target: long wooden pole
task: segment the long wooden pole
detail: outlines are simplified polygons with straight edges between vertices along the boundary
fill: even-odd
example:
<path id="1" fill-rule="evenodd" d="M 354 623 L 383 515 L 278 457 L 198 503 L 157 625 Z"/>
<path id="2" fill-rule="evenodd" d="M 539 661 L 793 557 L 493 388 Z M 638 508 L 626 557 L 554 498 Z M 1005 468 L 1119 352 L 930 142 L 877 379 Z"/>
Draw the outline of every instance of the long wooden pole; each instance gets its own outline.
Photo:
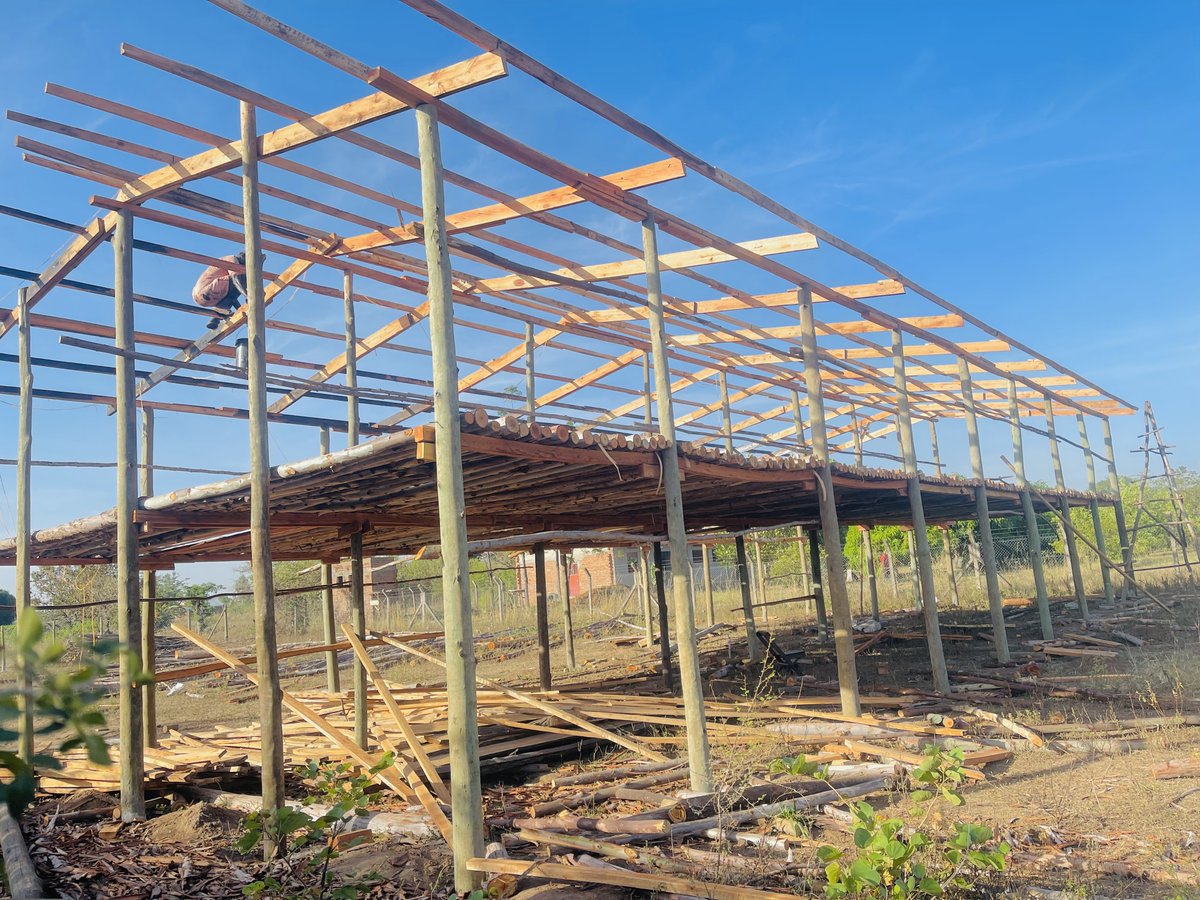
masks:
<path id="1" fill-rule="evenodd" d="M 1077 413 L 1077 422 L 1080 438 L 1080 443 L 1083 450 L 1088 480 L 1088 490 L 1092 496 L 1089 503 L 1098 555 L 1106 558 L 1107 553 L 1101 519 L 1099 502 L 1096 495 L 1098 488 L 1093 454 L 1091 450 L 1086 421 L 1083 413 Z M 1111 604 L 1114 600 L 1114 593 L 1109 568 L 1101 562 L 1100 569 L 1106 603 Z"/>
<path id="2" fill-rule="evenodd" d="M 266 389 L 265 302 L 262 263 L 258 178 L 258 143 L 255 106 L 243 100 L 241 110 L 242 181 L 246 264 L 248 353 L 248 399 L 250 442 L 250 502 L 251 570 L 255 610 L 257 674 L 259 683 L 262 763 L 263 808 L 269 811 L 280 809 L 286 800 L 282 719 L 282 694 L 279 677 L 270 535 L 270 471 Z M 274 843 L 268 840 L 263 848 L 268 859 L 275 853 Z"/>
<path id="3" fill-rule="evenodd" d="M 707 625 L 712 625 L 716 623 L 716 615 L 711 561 L 712 549 L 708 544 L 702 546 L 702 576 L 704 580 L 705 596 L 707 611 Z"/>
<path id="4" fill-rule="evenodd" d="M 676 687 L 670 644 L 668 613 L 666 594 L 666 566 L 661 542 L 654 542 L 653 547 L 654 579 L 658 624 L 658 635 L 663 681 L 667 690 L 674 692 Z"/>
<path id="5" fill-rule="evenodd" d="M 744 627 L 747 643 L 750 665 L 756 665 L 761 661 L 763 654 L 763 646 L 758 637 L 754 618 L 749 565 L 744 536 L 735 535 L 735 551 Z"/>
<path id="6" fill-rule="evenodd" d="M 725 452 L 733 453 L 733 442 L 732 419 L 726 372 L 722 369 L 718 374 L 722 416 L 722 433 Z"/>
<path id="7" fill-rule="evenodd" d="M 978 425 L 971 374 L 966 360 L 959 358 L 958 370 L 969 448 L 976 505 L 976 519 L 979 535 L 980 553 L 985 573 L 985 581 L 993 634 L 993 646 L 998 663 L 1007 664 L 1010 658 L 1003 608 L 1003 600 L 1000 589 L 986 488 L 984 484 L 984 473 Z"/>
<path id="8" fill-rule="evenodd" d="M 1023 459 L 1023 439 L 1017 404 L 1017 389 L 1015 381 L 1010 379 L 1008 392 L 1014 462 L 1017 485 L 1020 491 L 1027 536 L 1029 555 L 1034 581 L 1040 623 L 1043 639 L 1052 640 L 1054 635 L 1041 553 L 1041 541 L 1038 523 L 1026 477 Z"/>
<path id="9" fill-rule="evenodd" d="M 828 576 L 825 586 L 831 609 L 842 711 L 848 715 L 859 715 L 860 707 L 852 628 L 852 619 L 845 579 L 845 568 L 838 515 L 830 465 L 822 387 L 811 290 L 809 284 L 801 284 L 799 291 L 799 317 L 802 334 L 802 347 L 812 446 L 817 462 L 816 472 L 822 536 L 825 551 Z"/>
<path id="10" fill-rule="evenodd" d="M 829 635 L 829 629 L 827 609 L 821 563 L 821 546 L 820 533 L 818 529 L 809 529 L 807 544 L 809 559 L 811 593 L 814 597 L 814 605 L 816 621 L 819 635 L 823 638 L 827 639 Z"/>
<path id="11" fill-rule="evenodd" d="M 322 589 L 322 632 L 325 645 L 334 645 L 337 641 L 337 628 L 334 601 L 333 576 L 333 566 L 329 563 L 323 563 L 321 567 Z M 341 687 L 337 650 L 330 650 L 325 655 L 325 662 L 327 689 L 330 693 L 340 693 Z M 330 430 L 323 426 L 320 431 L 320 452 L 323 457 L 330 452 Z"/>
<path id="12" fill-rule="evenodd" d="M 570 556 L 559 550 L 559 559 L 561 575 L 562 590 L 564 645 L 567 669 L 574 671 L 577 667 L 573 628 L 573 617 L 571 601 L 569 562 Z"/>
<path id="13" fill-rule="evenodd" d="M 345 370 L 344 374 L 346 387 L 352 390 L 358 387 L 357 366 L 357 341 L 353 286 L 353 273 L 346 270 L 343 274 L 343 288 L 345 343 Z M 347 396 L 347 446 L 354 446 L 358 444 L 360 434 L 359 401 L 356 393 L 352 393 Z"/>
<path id="14" fill-rule="evenodd" d="M 874 553 L 872 543 L 871 528 L 862 526 L 862 542 L 866 560 L 867 584 L 872 618 L 877 622 L 881 621 L 878 590 Z"/>
<path id="15" fill-rule="evenodd" d="M 1074 592 L 1083 622 L 1086 624 L 1089 618 L 1089 612 L 1074 528 L 1060 528 L 1067 551 Z M 1045 399 L 1045 409 L 1046 431 L 1048 436 L 1056 488 L 1061 491 L 1065 490 L 1065 482 L 1054 418 L 1053 404 L 1049 397 Z M 1058 500 L 1061 513 L 1069 520 L 1070 508 L 1065 497 L 1061 495 Z"/>
<path id="16" fill-rule="evenodd" d="M 667 447 L 659 451 L 668 538 L 671 548 L 670 574 L 676 622 L 680 680 L 685 709 L 690 780 L 693 791 L 704 792 L 712 790 L 712 778 L 694 613 L 691 558 L 687 538 L 682 496 L 680 468 L 673 410 L 656 229 L 653 218 L 646 218 L 642 224 L 643 253 L 645 261 L 649 327 L 655 378 L 657 422 L 659 432 L 667 440 Z M 664 613 L 659 629 L 665 636 L 668 622 Z"/>
<path id="17" fill-rule="evenodd" d="M 142 614 L 141 657 L 143 671 L 150 677 L 149 683 L 142 687 L 143 716 L 142 720 L 144 746 L 152 748 L 158 745 L 155 683 L 157 643 L 156 634 L 156 614 L 157 578 L 155 570 L 147 570 L 141 573 L 141 597 L 146 600 Z M 139 492 L 142 497 L 152 496 L 154 491 L 154 410 L 143 408 L 141 416 L 141 447 L 142 463 Z"/>
<path id="18" fill-rule="evenodd" d="M 1115 515 L 1117 532 L 1125 575 L 1122 591 L 1123 599 L 1127 597 L 1134 575 L 1133 558 L 1120 490 L 1120 483 L 1115 462 L 1115 453 L 1110 423 L 1107 417 L 1102 418 L 1103 437 L 1108 467 L 1108 483 Z"/>
<path id="19" fill-rule="evenodd" d="M 526 418 L 528 423 L 532 425 L 536 420 L 536 384 L 535 351 L 536 344 L 533 323 L 525 322 L 525 345 L 524 352 L 526 408 Z"/>
<path id="20" fill-rule="evenodd" d="M 124 650 L 119 661 L 119 766 L 122 821 L 140 821 L 145 819 L 144 774 L 144 754 L 141 691 L 134 686 L 141 633 L 137 530 L 133 515 L 137 506 L 137 435 L 134 361 L 120 354 L 115 361 L 116 380 L 117 476 L 116 532 L 117 628 L 119 641 Z M 116 346 L 131 352 L 134 348 L 133 297 L 133 216 L 129 210 L 117 211 L 112 244 L 115 262 L 114 293 Z"/>
<path id="21" fill-rule="evenodd" d="M 475 659 L 468 580 L 469 576 L 454 324 L 453 293 L 445 217 L 444 181 L 437 113 L 434 107 L 422 105 L 415 108 L 420 164 L 434 390 L 434 412 L 439 525 L 443 566 L 444 617 L 447 664 L 448 719 L 454 846 L 455 887 L 462 894 L 478 888 L 480 878 L 467 867 L 467 861 L 483 852 L 484 841 L 478 747 Z"/>
<path id="22" fill-rule="evenodd" d="M 549 691 L 552 686 L 548 613 L 548 591 L 545 567 L 546 566 L 545 545 L 540 543 L 533 546 L 534 558 L 535 607 L 538 654 L 539 684 L 542 691 Z"/>
<path id="23" fill-rule="evenodd" d="M 18 347 L 20 393 L 18 419 L 16 508 L 15 599 L 17 616 L 32 606 L 31 589 L 31 553 L 32 547 L 31 510 L 32 436 L 33 410 L 33 374 L 31 362 L 31 336 L 28 288 L 21 287 L 18 296 Z M 16 663 L 21 694 L 21 713 L 18 728 L 19 755 L 30 764 L 34 755 L 34 730 L 33 709 L 29 699 L 32 688 L 31 675 L 22 654 L 18 653 Z"/>
<path id="24" fill-rule="evenodd" d="M 949 693 L 950 685 L 940 633 L 940 624 L 937 606 L 936 587 L 926 524 L 912 428 L 902 334 L 898 331 L 892 331 L 893 369 L 897 398 L 897 409 L 904 467 L 907 478 L 912 524 L 912 535 L 915 540 L 922 610 L 931 664 L 932 679 L 935 691 Z"/>
<path id="25" fill-rule="evenodd" d="M 804 423 L 802 413 L 802 404 L 800 398 L 799 391 L 791 390 L 791 402 L 793 421 L 793 425 L 798 448 L 805 449 L 804 430 Z"/>
<path id="26" fill-rule="evenodd" d="M 351 624 L 360 641 L 366 637 L 365 572 L 361 531 L 350 535 L 349 557 L 350 561 L 350 600 Z M 368 749 L 369 739 L 368 704 L 368 675 L 365 665 L 356 655 L 353 670 L 354 704 L 354 731 L 356 744 L 363 750 Z"/>

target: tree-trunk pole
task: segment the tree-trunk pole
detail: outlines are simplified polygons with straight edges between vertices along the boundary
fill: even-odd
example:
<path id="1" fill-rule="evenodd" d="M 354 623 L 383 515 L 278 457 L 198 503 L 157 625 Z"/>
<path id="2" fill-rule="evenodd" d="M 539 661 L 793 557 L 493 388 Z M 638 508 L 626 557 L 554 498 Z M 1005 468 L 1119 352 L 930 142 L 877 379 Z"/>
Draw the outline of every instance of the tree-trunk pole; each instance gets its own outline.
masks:
<path id="1" fill-rule="evenodd" d="M 928 424 L 930 433 L 931 445 L 931 456 L 936 474 L 940 477 L 943 475 L 943 467 L 940 458 L 939 444 L 935 420 L 929 419 Z"/>
<path id="2" fill-rule="evenodd" d="M 1088 480 L 1088 490 L 1091 495 L 1090 508 L 1095 537 L 1095 542 L 1101 557 L 1106 557 L 1107 553 L 1101 520 L 1099 503 L 1096 495 L 1098 490 L 1094 459 L 1090 444 L 1085 416 L 1081 411 L 1077 416 L 1080 441 L 1084 454 Z M 1100 570 L 1106 603 L 1110 604 L 1115 600 L 1109 568 L 1101 561 Z"/>
<path id="3" fill-rule="evenodd" d="M 643 642 L 645 647 L 652 648 L 654 643 L 653 619 L 654 591 L 649 547 L 643 545 L 640 550 L 643 600 L 644 638 Z"/>
<path id="4" fill-rule="evenodd" d="M 1134 575 L 1134 567 L 1132 553 L 1120 491 L 1120 484 L 1115 461 L 1115 453 L 1109 419 L 1102 416 L 1103 437 L 1108 467 L 1108 482 L 1115 514 L 1118 539 L 1120 544 L 1122 563 L 1125 570 L 1125 578 L 1122 588 L 1122 599 L 1127 598 Z"/>
<path id="5" fill-rule="evenodd" d="M 821 562 L 821 542 L 818 529 L 809 529 L 807 544 L 808 548 L 811 592 L 814 596 L 814 609 L 818 632 L 821 637 L 827 639 L 829 635 L 829 629 Z"/>
<path id="6" fill-rule="evenodd" d="M 924 610 L 924 603 L 921 587 L 920 569 L 914 535 L 914 530 L 911 526 L 905 530 L 907 547 L 910 565 L 910 577 L 915 607 Z"/>
<path id="7" fill-rule="evenodd" d="M 877 623 L 881 620 L 874 553 L 872 543 L 871 531 L 870 527 L 862 527 L 862 534 L 864 550 L 866 557 L 866 564 L 868 591 L 872 617 Z"/>
<path id="8" fill-rule="evenodd" d="M 711 563 L 711 548 L 707 545 L 702 545 L 703 554 L 702 559 L 702 571 L 705 588 L 705 596 L 707 611 L 707 625 L 712 626 L 717 622 L 716 615 Z"/>
<path id="9" fill-rule="evenodd" d="M 731 454 L 733 450 L 732 418 L 727 381 L 727 376 L 725 370 L 719 370 L 718 375 L 722 415 L 722 427 L 723 441 L 725 452 Z"/>
<path id="10" fill-rule="evenodd" d="M 285 799 L 285 780 L 282 723 L 282 697 L 279 676 L 270 535 L 270 470 L 266 391 L 265 307 L 259 207 L 258 148 L 255 107 L 244 100 L 241 104 L 241 134 L 244 231 L 246 263 L 248 354 L 248 417 L 250 437 L 250 502 L 251 568 L 256 624 L 256 661 L 259 689 L 262 754 L 263 809 L 272 811 L 283 807 Z M 267 841 L 263 846 L 268 859 L 276 852 L 273 842 Z"/>
<path id="11" fill-rule="evenodd" d="M 642 352 L 643 391 L 643 421 L 648 433 L 653 430 L 653 409 L 652 405 L 653 395 L 653 387 L 651 361 L 650 353 Z"/>
<path id="12" fill-rule="evenodd" d="M 15 571 L 15 603 L 17 616 L 32 606 L 31 589 L 31 558 L 32 552 L 31 501 L 33 384 L 30 323 L 27 299 L 28 288 L 21 287 L 18 293 L 19 384 L 20 388 L 18 421 L 16 526 Z M 18 725 L 18 748 L 21 758 L 29 764 L 34 754 L 34 732 L 33 709 L 28 700 L 32 687 L 31 675 L 22 655 L 18 651 L 16 658 L 18 682 L 22 689 L 21 712 Z"/>
<path id="13" fill-rule="evenodd" d="M 694 791 L 705 792 L 712 790 L 712 779 L 693 602 L 691 557 L 687 539 L 682 496 L 680 468 L 674 418 L 655 222 L 649 217 L 642 222 L 643 251 L 645 259 L 648 317 L 656 387 L 658 428 L 668 446 L 659 452 L 668 537 L 671 548 L 671 575 L 673 602 L 676 618 L 679 670 L 687 727 L 688 755 L 691 786 Z M 660 629 L 666 634 L 665 615 Z"/>
<path id="14" fill-rule="evenodd" d="M 321 611 L 322 615 L 322 632 L 324 641 L 328 646 L 336 643 L 338 639 L 334 601 L 333 578 L 333 569 L 331 564 L 323 563 L 321 567 L 322 597 Z M 327 689 L 330 693 L 340 693 L 341 687 L 337 650 L 330 650 L 325 655 L 325 662 Z M 328 427 L 321 427 L 320 432 L 320 454 L 325 455 L 330 452 L 330 432 Z"/>
<path id="15" fill-rule="evenodd" d="M 448 695 L 450 699 L 448 721 L 454 849 L 455 887 L 462 894 L 479 887 L 480 876 L 467 868 L 468 860 L 483 855 L 484 841 L 478 747 L 475 659 L 468 580 L 469 572 L 461 451 L 461 440 L 451 274 L 445 218 L 444 182 L 436 108 L 422 105 L 415 108 L 420 163 L 434 389 L 434 416 L 437 451 L 436 475 L 443 572 L 443 589 Z"/>
<path id="16" fill-rule="evenodd" d="M 949 526 L 942 526 L 943 548 L 947 566 L 952 605 L 957 608 L 961 605 L 952 550 L 952 543 Z"/>
<path id="17" fill-rule="evenodd" d="M 748 560 L 744 536 L 738 534 L 735 538 L 735 550 L 744 626 L 746 636 L 750 665 L 756 665 L 761 661 L 763 654 L 763 647 L 757 636 L 753 608 Z"/>
<path id="18" fill-rule="evenodd" d="M 668 691 L 675 692 L 676 686 L 670 648 L 668 613 L 666 594 L 666 581 L 667 575 L 661 542 L 654 542 L 653 549 L 657 609 L 659 623 L 658 637 L 664 685 Z"/>
<path id="19" fill-rule="evenodd" d="M 124 649 L 119 662 L 119 761 L 121 797 L 121 817 L 124 822 L 145 820 L 144 773 L 144 755 L 141 690 L 134 685 L 138 661 L 137 649 L 141 638 L 141 615 L 139 589 L 137 527 L 133 519 L 137 504 L 137 428 L 134 360 L 123 354 L 116 357 L 115 366 L 116 381 L 117 472 L 116 536 L 117 616 L 118 640 Z M 134 352 L 133 271 L 133 213 L 128 210 L 119 210 L 112 241 L 115 261 L 114 292 L 116 345 L 120 350 Z"/>
<path id="20" fill-rule="evenodd" d="M 525 376 L 526 416 L 527 422 L 532 425 L 536 420 L 536 380 L 534 326 L 528 321 L 525 325 Z"/>
<path id="21" fill-rule="evenodd" d="M 357 348 L 356 325 L 353 288 L 353 273 L 346 271 L 343 275 L 343 288 L 346 362 L 345 367 L 345 382 L 348 389 L 357 389 Z M 347 395 L 347 446 L 356 446 L 359 441 L 360 420 L 359 415 L 359 402 L 355 392 Z"/>
<path id="22" fill-rule="evenodd" d="M 964 417 L 968 436 L 972 475 L 975 482 L 976 519 L 979 533 L 980 553 L 985 574 L 985 581 L 993 632 L 993 644 L 998 663 L 1007 664 L 1010 660 L 1010 655 L 1003 609 L 1003 600 L 1000 589 L 986 488 L 984 484 L 984 472 L 972 380 L 968 363 L 960 357 L 957 362 L 960 385 L 960 391 L 964 406 Z"/>
<path id="23" fill-rule="evenodd" d="M 542 691 L 549 691 L 552 686 L 548 613 L 548 588 L 545 568 L 546 564 L 545 544 L 534 544 L 535 610 L 538 651 L 539 686 Z"/>
<path id="24" fill-rule="evenodd" d="M 912 533 L 915 539 L 923 615 L 931 664 L 932 678 L 935 691 L 949 694 L 950 686 L 941 637 L 933 566 L 926 525 L 912 429 L 912 420 L 909 402 L 902 333 L 893 330 L 892 338 L 894 378 L 897 396 L 898 415 L 901 427 L 902 445 L 913 528 Z"/>
<path id="25" fill-rule="evenodd" d="M 1038 524 L 1026 478 L 1023 460 L 1023 438 L 1017 403 L 1017 389 L 1015 380 L 1009 379 L 1008 393 L 1014 463 L 1026 527 L 1031 566 L 1034 580 L 1041 631 L 1044 640 L 1052 640 L 1054 636 L 1040 546 L 1040 535 Z"/>
<path id="26" fill-rule="evenodd" d="M 824 584 L 831 608 L 842 711 L 848 715 L 859 715 L 860 707 L 852 628 L 852 618 L 846 586 L 844 558 L 830 463 L 823 398 L 823 390 L 816 336 L 811 287 L 802 283 L 799 287 L 799 315 L 812 447 L 816 462 L 817 485 L 821 524 L 828 576 Z"/>
<path id="27" fill-rule="evenodd" d="M 791 390 L 791 398 L 792 412 L 794 423 L 795 435 L 798 447 L 801 449 L 805 449 L 804 426 L 802 411 L 802 406 L 799 391 Z"/>
<path id="28" fill-rule="evenodd" d="M 564 642 L 567 670 L 573 670 L 577 668 L 573 630 L 573 619 L 569 578 L 569 557 L 559 550 L 559 555 L 562 583 Z"/>
<path id="29" fill-rule="evenodd" d="M 153 680 L 156 669 L 156 609 L 157 583 L 156 574 L 152 569 L 141 573 L 141 597 L 149 602 L 144 603 L 142 614 L 141 657 L 143 671 L 150 677 L 150 682 L 142 686 L 143 716 L 142 720 L 144 747 L 158 747 L 156 705 L 156 685 Z M 142 465 L 140 477 L 140 493 L 144 498 L 153 495 L 154 469 L 154 410 L 143 409 L 141 415 L 141 433 Z"/>
<path id="30" fill-rule="evenodd" d="M 766 586 L 766 580 L 761 551 L 761 538 L 757 537 L 754 540 L 755 572 L 755 579 L 758 596 L 758 602 L 764 604 L 767 602 Z M 764 620 L 769 625 L 769 607 L 764 607 Z"/>
<path id="31" fill-rule="evenodd" d="M 861 467 L 864 465 L 863 449 L 863 437 L 862 430 L 858 421 L 857 411 L 852 408 L 852 420 L 853 430 L 852 434 L 855 465 Z"/>
<path id="32" fill-rule="evenodd" d="M 350 599 L 351 623 L 355 633 L 361 641 L 366 638 L 365 577 L 361 531 L 350 535 Z M 368 749 L 369 738 L 368 707 L 368 674 L 360 659 L 356 655 L 353 666 L 354 706 L 354 724 L 355 742 L 363 750 Z"/>
<path id="33" fill-rule="evenodd" d="M 1075 533 L 1073 529 L 1059 526 L 1067 552 L 1074 591 L 1084 625 L 1089 620 L 1089 612 Z M 1060 492 L 1065 490 L 1065 482 L 1055 425 L 1052 401 L 1048 396 L 1045 400 L 1045 417 L 1056 487 Z M 1070 519 L 1070 507 L 1064 495 L 1059 497 L 1059 506 L 1063 516 Z"/>

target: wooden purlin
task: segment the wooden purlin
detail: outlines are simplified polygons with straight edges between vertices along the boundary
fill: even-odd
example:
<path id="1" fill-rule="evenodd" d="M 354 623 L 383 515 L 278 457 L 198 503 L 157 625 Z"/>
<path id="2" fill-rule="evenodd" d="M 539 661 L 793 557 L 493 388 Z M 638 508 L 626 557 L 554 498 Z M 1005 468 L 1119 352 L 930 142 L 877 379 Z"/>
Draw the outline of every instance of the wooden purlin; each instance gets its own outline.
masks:
<path id="1" fill-rule="evenodd" d="M 720 186 L 737 194 L 792 225 L 814 234 L 822 241 L 864 263 L 949 312 L 963 316 L 970 324 L 993 337 L 1010 343 L 1018 349 L 1033 356 L 1041 356 L 1028 346 L 1003 334 L 869 254 L 811 222 L 730 173 L 692 153 L 655 130 L 447 7 L 438 0 L 401 0 L 406 4 L 482 49 L 497 53 L 512 65 L 559 93 L 664 153 L 683 159 L 689 168 Z M 1068 368 L 1047 359 L 1052 367 L 1099 391 L 1105 396 L 1132 411 L 1132 405 Z"/>

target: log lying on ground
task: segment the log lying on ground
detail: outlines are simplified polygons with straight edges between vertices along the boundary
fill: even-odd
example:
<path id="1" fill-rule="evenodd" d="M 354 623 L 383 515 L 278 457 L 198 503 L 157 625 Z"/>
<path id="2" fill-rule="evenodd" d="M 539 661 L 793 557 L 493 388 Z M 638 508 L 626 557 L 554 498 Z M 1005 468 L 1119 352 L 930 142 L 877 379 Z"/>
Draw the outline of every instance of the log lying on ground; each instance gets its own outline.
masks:
<path id="1" fill-rule="evenodd" d="M 2 852 L 5 872 L 11 896 L 16 900 L 37 900 L 46 896 L 42 883 L 37 874 L 18 822 L 12 818 L 6 805 L 0 805 L 0 852 Z"/>
<path id="2" fill-rule="evenodd" d="M 1200 757 L 1195 758 L 1171 760 L 1154 767 L 1151 771 L 1153 776 L 1156 780 L 1191 777 L 1200 777 Z"/>
<path id="3" fill-rule="evenodd" d="M 684 768 L 687 764 L 686 760 L 678 759 L 672 759 L 660 762 L 650 762 L 634 764 L 607 769 L 564 776 L 554 775 L 545 776 L 538 781 L 554 787 L 576 786 L 608 781 L 615 781 L 634 775 L 651 773 Z"/>
<path id="4" fill-rule="evenodd" d="M 355 816 L 349 821 L 346 830 L 368 830 L 374 833 L 428 837 L 437 836 L 438 832 L 424 814 L 399 812 L 370 812 L 363 816 Z M 187 786 L 181 790 L 198 799 L 222 807 L 248 813 L 262 810 L 262 797 L 199 787 Z M 321 804 L 302 805 L 299 801 L 287 800 L 288 808 L 302 810 L 313 816 L 323 815 L 332 808 Z"/>

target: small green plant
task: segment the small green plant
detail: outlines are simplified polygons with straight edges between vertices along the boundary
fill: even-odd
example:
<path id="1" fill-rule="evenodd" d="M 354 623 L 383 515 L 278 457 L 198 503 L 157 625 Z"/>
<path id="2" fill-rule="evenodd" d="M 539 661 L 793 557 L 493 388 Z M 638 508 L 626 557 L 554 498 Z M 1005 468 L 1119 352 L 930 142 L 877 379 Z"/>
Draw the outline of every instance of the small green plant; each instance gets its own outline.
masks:
<path id="1" fill-rule="evenodd" d="M 29 760 L 23 760 L 17 750 L 0 749 L 0 769 L 6 770 L 10 777 L 0 783 L 0 796 L 15 819 L 34 800 L 35 768 L 58 771 L 63 766 L 55 756 L 83 746 L 91 762 L 104 765 L 110 762 L 107 744 L 99 731 L 105 724 L 105 717 L 95 706 L 102 695 L 95 684 L 119 653 L 116 642 L 101 642 L 83 648 L 81 661 L 73 669 L 59 666 L 67 651 L 63 643 L 46 637 L 41 618 L 35 610 L 27 607 L 17 619 L 15 649 L 27 678 L 28 686 L 17 685 L 0 691 L 0 739 L 6 745 L 15 746 L 20 733 L 8 725 L 21 718 L 23 698 L 28 702 L 37 725 L 34 735 L 66 734 L 50 752 L 35 755 Z M 145 678 L 135 660 L 135 684 L 143 683 Z"/>
<path id="2" fill-rule="evenodd" d="M 969 889 L 971 872 L 1004 871 L 1010 847 L 1004 841 L 991 848 L 987 846 L 993 837 L 992 829 L 980 824 L 956 823 L 953 837 L 939 847 L 921 830 L 938 800 L 960 807 L 964 802 L 957 788 L 964 778 L 961 749 L 945 750 L 932 745 L 926 748 L 924 759 L 912 772 L 913 781 L 925 786 L 913 792 L 910 814 L 921 819 L 911 827 L 902 818 L 879 815 L 869 803 L 861 800 L 850 807 L 855 822 L 854 841 L 856 852 L 851 859 L 836 847 L 826 846 L 819 849 L 818 857 L 827 864 L 825 893 L 828 898 L 855 896 L 877 898 L 919 898 L 942 896 L 947 887 Z"/>
<path id="3" fill-rule="evenodd" d="M 774 823 L 778 829 L 794 837 L 807 838 L 811 837 L 811 833 L 814 822 L 812 818 L 795 809 L 789 808 L 776 813 L 774 817 Z"/>
<path id="4" fill-rule="evenodd" d="M 303 806 L 310 807 L 320 803 L 328 805 L 323 813 L 315 816 L 303 809 L 285 807 L 271 811 L 256 811 L 246 818 L 246 831 L 236 846 L 241 853 L 249 853 L 265 840 L 274 848 L 273 860 L 276 864 L 261 878 L 245 886 L 242 894 L 252 898 L 300 898 L 346 900 L 363 896 L 370 887 L 366 882 L 335 885 L 329 865 L 339 854 L 334 848 L 335 838 L 345 830 L 354 818 L 367 814 L 366 799 L 370 791 L 373 775 L 390 767 L 395 760 L 390 752 L 365 773 L 353 774 L 354 767 L 348 763 L 324 766 L 312 760 L 298 773 L 313 785 L 313 792 L 303 800 Z M 319 849 L 296 866 L 291 858 L 315 847 Z"/>
<path id="5" fill-rule="evenodd" d="M 821 764 L 808 760 L 804 754 L 790 757 L 786 756 L 771 760 L 768 766 L 768 774 L 781 774 L 814 777 L 826 781 L 830 770 L 828 764 Z"/>

